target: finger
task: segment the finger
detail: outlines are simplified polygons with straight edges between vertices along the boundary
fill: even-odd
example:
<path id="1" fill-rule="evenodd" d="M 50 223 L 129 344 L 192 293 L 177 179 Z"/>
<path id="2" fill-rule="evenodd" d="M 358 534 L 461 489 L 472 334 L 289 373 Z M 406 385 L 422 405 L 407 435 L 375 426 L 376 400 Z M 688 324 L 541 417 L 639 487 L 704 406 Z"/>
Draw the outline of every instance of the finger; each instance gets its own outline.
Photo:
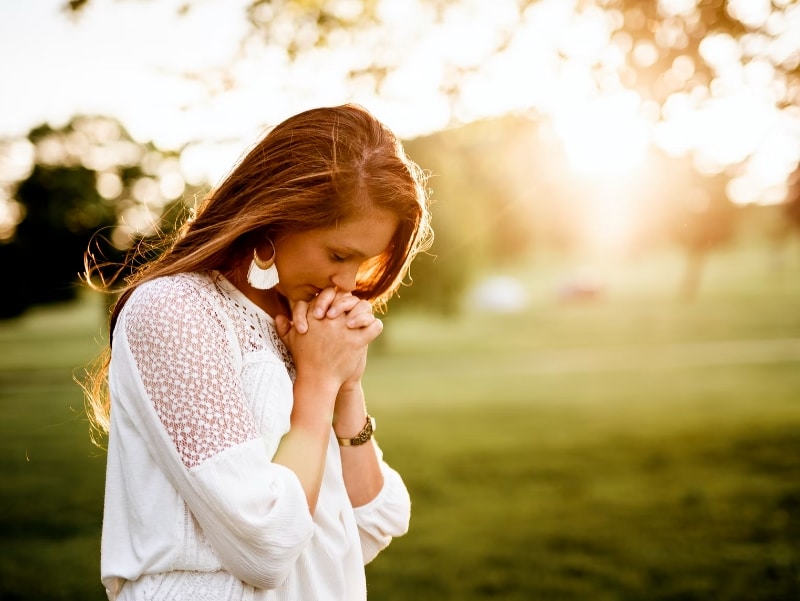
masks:
<path id="1" fill-rule="evenodd" d="M 361 312 L 363 313 L 349 314 L 346 321 L 346 326 L 351 329 L 358 329 L 370 326 L 377 318 L 370 312 Z"/>
<path id="2" fill-rule="evenodd" d="M 283 340 L 291 329 L 292 325 L 290 321 L 286 316 L 282 315 L 277 315 L 275 318 L 275 323 L 276 331 L 279 337 Z"/>
<path id="3" fill-rule="evenodd" d="M 297 301 L 292 308 L 293 316 L 293 324 L 298 333 L 303 334 L 308 331 L 308 326 L 307 317 L 309 306 L 307 302 L 303 301 Z"/>
<path id="4" fill-rule="evenodd" d="M 332 287 L 330 287 L 322 290 L 312 302 L 313 308 L 313 316 L 318 319 L 323 319 L 330 306 L 336 297 L 337 289 Z"/>
<path id="5" fill-rule="evenodd" d="M 351 312 L 359 303 L 367 301 L 362 301 L 357 297 L 349 293 L 344 294 L 340 294 L 331 305 L 326 314 L 326 317 L 330 318 L 334 318 L 341 314 Z M 369 306 L 369 310 L 371 311 L 371 306 Z"/>
<path id="6" fill-rule="evenodd" d="M 373 317 L 370 323 L 357 329 L 352 329 L 353 333 L 357 332 L 360 340 L 365 344 L 368 344 L 380 335 L 383 330 L 383 324 L 381 320 Z"/>
<path id="7" fill-rule="evenodd" d="M 373 317 L 373 322 L 368 326 L 364 329 L 370 337 L 371 335 L 370 341 L 371 341 L 378 337 L 382 333 L 383 329 L 383 322 L 379 319 Z"/>
<path id="8" fill-rule="evenodd" d="M 360 319 L 362 315 L 373 316 L 373 307 L 368 301 L 361 301 L 347 313 L 347 323 L 348 327 L 358 327 L 355 320 Z M 371 323 L 370 319 L 367 323 Z"/>

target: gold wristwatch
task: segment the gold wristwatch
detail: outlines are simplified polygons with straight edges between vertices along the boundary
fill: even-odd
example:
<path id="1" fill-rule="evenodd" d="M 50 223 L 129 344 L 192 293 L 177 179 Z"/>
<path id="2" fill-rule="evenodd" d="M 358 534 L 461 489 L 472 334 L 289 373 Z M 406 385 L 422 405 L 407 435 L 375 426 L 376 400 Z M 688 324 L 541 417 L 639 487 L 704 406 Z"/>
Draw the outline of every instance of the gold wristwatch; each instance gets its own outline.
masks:
<path id="1" fill-rule="evenodd" d="M 345 447 L 362 445 L 370 440 L 375 430 L 375 419 L 368 414 L 366 420 L 366 422 L 362 430 L 353 438 L 345 438 L 337 437 L 339 445 Z"/>

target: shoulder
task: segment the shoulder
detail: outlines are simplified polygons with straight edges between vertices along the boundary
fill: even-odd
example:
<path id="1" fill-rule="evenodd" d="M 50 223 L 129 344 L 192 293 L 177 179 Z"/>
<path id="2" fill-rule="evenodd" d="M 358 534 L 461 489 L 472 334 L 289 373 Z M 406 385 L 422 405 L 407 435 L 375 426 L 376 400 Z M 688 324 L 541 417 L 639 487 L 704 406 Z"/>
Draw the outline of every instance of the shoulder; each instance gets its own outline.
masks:
<path id="1" fill-rule="evenodd" d="M 140 284 L 132 294 L 128 302 L 135 305 L 148 304 L 155 302 L 179 301 L 200 296 L 205 296 L 214 291 L 215 287 L 210 275 L 203 273 L 183 273 L 174 275 L 160 277 Z"/>
<path id="2" fill-rule="evenodd" d="M 209 313 L 219 302 L 219 295 L 210 274 L 202 273 L 186 273 L 160 277 L 140 284 L 131 295 L 121 313 L 129 316 L 169 319 L 188 314 Z"/>

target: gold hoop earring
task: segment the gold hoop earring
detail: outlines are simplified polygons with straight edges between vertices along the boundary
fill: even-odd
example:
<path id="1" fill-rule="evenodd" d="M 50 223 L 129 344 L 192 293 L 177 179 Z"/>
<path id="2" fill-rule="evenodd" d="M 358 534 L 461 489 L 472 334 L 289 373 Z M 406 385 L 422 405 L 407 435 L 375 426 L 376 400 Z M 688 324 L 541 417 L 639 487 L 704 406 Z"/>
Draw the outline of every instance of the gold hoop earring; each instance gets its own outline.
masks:
<path id="1" fill-rule="evenodd" d="M 275 264 L 276 252 L 273 242 L 269 239 L 266 240 L 271 244 L 273 252 L 272 257 L 268 260 L 264 260 L 259 257 L 256 249 L 253 250 L 253 258 L 249 267 L 247 277 L 247 281 L 253 288 L 263 290 L 271 289 L 279 283 L 279 275 Z"/>

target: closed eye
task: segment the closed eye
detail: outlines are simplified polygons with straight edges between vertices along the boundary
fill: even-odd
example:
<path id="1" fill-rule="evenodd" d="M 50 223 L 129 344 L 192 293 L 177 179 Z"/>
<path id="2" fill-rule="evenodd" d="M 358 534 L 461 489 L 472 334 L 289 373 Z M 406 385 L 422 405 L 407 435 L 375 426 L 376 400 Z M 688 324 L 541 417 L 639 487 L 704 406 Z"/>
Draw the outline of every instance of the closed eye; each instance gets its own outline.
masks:
<path id="1" fill-rule="evenodd" d="M 339 263 L 344 263 L 347 259 L 347 257 L 335 253 L 331 253 L 330 257 L 332 261 Z"/>

